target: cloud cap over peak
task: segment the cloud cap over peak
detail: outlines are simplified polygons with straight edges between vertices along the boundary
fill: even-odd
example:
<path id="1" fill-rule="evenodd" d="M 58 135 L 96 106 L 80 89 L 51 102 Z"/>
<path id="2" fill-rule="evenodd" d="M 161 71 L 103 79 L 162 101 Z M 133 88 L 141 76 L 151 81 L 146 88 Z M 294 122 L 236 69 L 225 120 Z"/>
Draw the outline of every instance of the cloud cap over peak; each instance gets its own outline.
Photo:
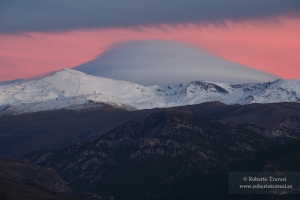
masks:
<path id="1" fill-rule="evenodd" d="M 300 11 L 300 0 L 254 0 L 250 1 L 232 0 L 213 0 L 197 0 L 199 1 L 189 0 L 184 1 L 178 0 L 166 0 L 162 1 L 158 0 L 127 0 L 129 1 L 118 0 L 111 1 L 87 0 L 54 0 L 48 1 L 24 0 L 4 0 L 0 2 L 0 33 L 13 33 L 33 31 L 43 32 L 46 31 L 59 31 L 79 29 L 109 28 L 120 27 L 128 27 L 147 26 L 164 24 L 173 25 L 184 23 L 201 23 L 201 22 L 218 24 L 228 20 L 237 21 L 253 19 L 268 18 L 276 16 L 282 16 L 299 15 Z"/>
<path id="2" fill-rule="evenodd" d="M 156 84 L 161 86 L 172 85 L 176 85 L 182 83 L 186 84 L 192 81 L 202 80 L 220 82 L 235 83 L 264 82 L 273 81 L 279 78 L 279 77 L 235 63 L 220 58 L 198 47 L 184 43 L 162 40 L 146 40 L 141 41 L 137 41 L 122 43 L 114 46 L 109 50 L 99 56 L 99 58 L 83 64 L 74 69 L 93 75 L 134 82 L 147 86 Z"/>

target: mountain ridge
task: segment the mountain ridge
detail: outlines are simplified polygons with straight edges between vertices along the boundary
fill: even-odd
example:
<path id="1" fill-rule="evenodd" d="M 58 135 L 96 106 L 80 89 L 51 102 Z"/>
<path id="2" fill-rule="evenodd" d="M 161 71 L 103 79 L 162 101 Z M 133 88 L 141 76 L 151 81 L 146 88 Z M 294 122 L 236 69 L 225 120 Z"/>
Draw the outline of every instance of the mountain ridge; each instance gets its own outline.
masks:
<path id="1" fill-rule="evenodd" d="M 219 101 L 226 104 L 239 104 L 264 103 L 289 102 L 300 102 L 300 80 L 277 80 L 273 82 L 240 84 L 234 84 L 204 81 L 193 81 L 185 85 L 181 84 L 173 86 L 169 85 L 163 87 L 155 85 L 146 87 L 135 83 L 88 75 L 82 72 L 66 68 L 45 78 L 33 80 L 20 80 L 0 85 L 0 115 L 5 114 L 16 114 L 27 113 L 50 110 L 67 109 L 82 109 L 93 106 L 100 106 L 105 103 L 115 107 L 130 110 L 136 110 L 168 107 L 172 107 L 197 104 L 205 102 Z"/>
<path id="2" fill-rule="evenodd" d="M 100 105 L 102 106 L 88 108 L 84 110 L 68 110 L 64 109 L 31 113 L 16 115 L 4 115 L 0 117 L 0 153 L 13 158 L 19 158 L 25 154 L 37 149 L 44 150 L 51 150 L 75 144 L 86 140 L 95 139 L 106 133 L 106 132 L 131 120 L 145 116 L 164 109 L 160 108 L 131 111 L 113 107 L 108 105 Z M 300 132 L 300 103 L 281 103 L 259 104 L 235 105 L 228 105 L 218 102 L 208 102 L 206 103 L 177 107 L 171 109 L 186 110 L 198 116 L 213 119 L 225 124 L 237 124 L 241 125 L 246 124 L 248 128 L 255 131 L 268 138 L 299 138 Z"/>
<path id="3" fill-rule="evenodd" d="M 288 153 L 293 152 L 292 146 L 299 150 L 299 140 L 292 141 L 287 138 L 283 137 L 278 140 L 276 138 L 270 139 L 249 128 L 245 125 L 223 124 L 215 120 L 197 116 L 190 111 L 167 108 L 130 121 L 113 129 L 96 139 L 76 144 L 52 151 L 33 151 L 23 157 L 23 161 L 47 167 L 54 168 L 75 192 L 85 191 L 81 194 L 87 196 L 91 193 L 101 196 L 113 196 L 117 199 L 224 199 L 224 195 L 228 197 L 228 171 L 235 171 L 262 170 L 266 165 L 270 166 L 272 161 L 281 157 L 277 153 L 283 151 L 283 147 L 287 147 Z"/>

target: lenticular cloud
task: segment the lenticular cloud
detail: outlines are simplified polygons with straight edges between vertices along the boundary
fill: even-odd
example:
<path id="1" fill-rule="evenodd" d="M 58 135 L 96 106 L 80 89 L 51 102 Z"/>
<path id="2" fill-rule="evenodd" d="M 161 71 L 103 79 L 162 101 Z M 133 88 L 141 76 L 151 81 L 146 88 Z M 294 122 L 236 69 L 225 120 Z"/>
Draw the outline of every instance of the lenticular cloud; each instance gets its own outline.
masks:
<path id="1" fill-rule="evenodd" d="M 195 80 L 199 81 L 203 80 L 208 81 L 232 83 L 264 82 L 277 80 L 278 77 L 259 70 L 254 69 L 232 62 L 225 60 L 198 47 L 184 43 L 161 40 L 152 40 L 148 41 L 137 41 L 118 44 L 114 46 L 109 50 L 102 54 L 97 58 L 74 68 L 77 70 L 93 75 L 106 77 L 121 80 L 129 81 L 144 85 L 159 85 L 163 86 L 168 85 L 185 84 Z"/>

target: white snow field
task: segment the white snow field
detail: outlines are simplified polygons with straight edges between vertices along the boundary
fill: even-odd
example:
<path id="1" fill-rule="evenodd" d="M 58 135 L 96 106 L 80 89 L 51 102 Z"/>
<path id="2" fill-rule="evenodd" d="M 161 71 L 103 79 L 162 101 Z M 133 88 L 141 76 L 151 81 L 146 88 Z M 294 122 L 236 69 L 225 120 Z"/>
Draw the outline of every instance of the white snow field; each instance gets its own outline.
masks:
<path id="1" fill-rule="evenodd" d="M 85 108 L 85 106 L 98 105 L 105 103 L 117 107 L 129 110 L 142 109 L 147 109 L 159 107 L 172 107 L 186 105 L 198 104 L 204 102 L 219 101 L 228 104 L 274 103 L 277 102 L 300 102 L 300 80 L 278 80 L 273 82 L 240 84 L 234 84 L 204 81 L 193 81 L 186 85 L 181 84 L 173 86 L 169 86 L 161 87 L 156 85 L 147 87 L 137 84 L 125 81 L 115 80 L 107 78 L 88 75 L 82 72 L 66 68 L 50 76 L 41 79 L 33 80 L 18 80 L 7 83 L 0 84 L 0 114 L 17 114 L 51 110 L 64 109 Z"/>

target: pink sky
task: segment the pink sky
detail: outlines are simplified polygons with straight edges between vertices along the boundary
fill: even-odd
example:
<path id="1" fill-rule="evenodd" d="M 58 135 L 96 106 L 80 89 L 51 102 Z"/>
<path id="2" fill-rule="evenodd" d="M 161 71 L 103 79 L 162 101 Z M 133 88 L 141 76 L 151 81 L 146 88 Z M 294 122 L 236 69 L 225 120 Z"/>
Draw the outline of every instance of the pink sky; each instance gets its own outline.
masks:
<path id="1" fill-rule="evenodd" d="M 65 32 L 37 33 L 32 32 L 20 35 L 0 35 L 0 81 L 12 80 L 19 78 L 28 78 L 33 77 L 64 68 L 71 68 L 93 59 L 108 49 L 112 45 L 121 42 L 133 40 L 152 39 L 174 40 L 201 46 L 225 59 L 267 72 L 274 74 L 286 79 L 300 79 L 300 61 L 299 57 L 300 47 L 300 19 L 283 18 L 275 22 L 257 24 L 254 22 L 233 23 L 228 21 L 227 26 L 215 26 L 211 25 L 201 26 L 197 26 L 193 24 L 179 25 L 175 27 L 170 26 L 148 27 L 137 29 L 106 29 L 82 30 Z"/>

